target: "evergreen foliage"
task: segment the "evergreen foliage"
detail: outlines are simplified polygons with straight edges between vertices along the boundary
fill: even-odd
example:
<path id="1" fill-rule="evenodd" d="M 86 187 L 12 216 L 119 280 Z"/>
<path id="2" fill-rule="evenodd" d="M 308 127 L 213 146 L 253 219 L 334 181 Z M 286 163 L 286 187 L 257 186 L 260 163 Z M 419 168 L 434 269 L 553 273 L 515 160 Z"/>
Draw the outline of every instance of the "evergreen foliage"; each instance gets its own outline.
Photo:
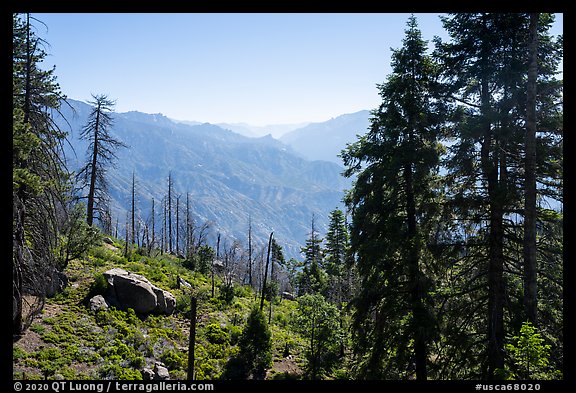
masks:
<path id="1" fill-rule="evenodd" d="M 442 71 L 441 78 L 445 96 L 452 109 L 451 128 L 447 135 L 450 144 L 446 158 L 446 217 L 453 216 L 444 222 L 456 247 L 455 263 L 457 274 L 451 285 L 454 295 L 447 296 L 442 319 L 451 324 L 460 319 L 460 334 L 446 326 L 450 333 L 444 335 L 447 359 L 442 362 L 450 363 L 459 359 L 466 364 L 467 376 L 474 378 L 500 378 L 497 370 L 504 369 L 506 332 L 524 319 L 521 302 L 516 301 L 524 272 L 522 251 L 524 203 L 523 185 L 527 176 L 523 160 L 525 154 L 526 110 L 529 34 L 529 14 L 455 14 L 442 20 L 451 38 L 451 42 L 436 41 L 435 57 L 439 60 Z M 547 36 L 550 15 L 541 14 L 538 52 L 548 54 L 539 58 L 540 70 L 537 84 L 546 92 L 536 100 L 548 103 L 539 106 L 538 125 L 539 143 L 546 141 L 537 155 L 536 174 L 539 196 L 562 200 L 560 195 L 544 191 L 552 184 L 561 184 L 562 174 L 548 175 L 540 172 L 541 165 L 559 168 L 556 147 L 562 145 L 561 126 L 554 121 L 561 112 L 561 100 L 558 96 L 559 80 L 549 84 L 553 78 L 561 48 Z M 474 339 L 463 331 L 482 332 L 484 340 Z M 444 368 L 441 373 L 462 377 L 460 372 L 453 374 Z M 462 347 L 468 348 L 463 354 Z"/>
<path id="2" fill-rule="evenodd" d="M 271 333 L 265 316 L 258 307 L 253 307 L 251 312 L 247 320 L 246 325 L 239 340 L 239 356 L 242 360 L 247 373 L 257 379 L 263 379 L 266 369 L 270 367 L 272 359 L 272 350 Z"/>
<path id="3" fill-rule="evenodd" d="M 300 251 L 304 254 L 305 258 L 302 264 L 303 268 L 298 275 L 298 295 L 311 294 L 318 293 L 325 294 L 327 289 L 327 276 L 324 267 L 324 259 L 322 245 L 323 240 L 319 235 L 315 227 L 315 219 L 313 215 L 311 222 L 311 231 L 305 245 Z"/>
<path id="4" fill-rule="evenodd" d="M 556 73 L 563 56 L 563 37 L 553 40 L 548 32 L 554 17 L 546 13 L 459 13 L 441 17 L 449 41 L 434 38 L 434 49 L 423 39 L 414 15 L 408 19 L 401 48 L 392 49 L 392 72 L 378 88 L 381 104 L 371 112 L 370 127 L 341 153 L 346 175 L 354 181 L 344 198 L 348 213 L 333 209 L 325 235 L 320 233 L 313 213 L 311 229 L 301 251 L 303 259 L 285 259 L 281 241 L 272 236 L 259 251 L 250 216 L 247 249 L 237 240 L 211 243 L 210 222 L 196 227 L 188 194 L 183 209 L 180 195 L 175 195 L 173 174 L 169 171 L 166 195 L 145 222 L 138 217 L 136 175 L 132 173 L 132 211 L 124 223 L 124 240 L 118 240 L 119 217 L 113 237 L 103 238 L 96 220 L 108 235 L 113 233 L 113 214 L 107 202 L 107 168 L 115 162 L 117 149 L 127 146 L 112 135 L 114 102 L 105 95 L 93 95 L 93 109 L 80 135 L 88 142 L 86 165 L 75 175 L 83 197 L 74 189 L 62 147 L 67 135 L 55 126 L 52 116 L 67 102 L 56 81 L 55 70 L 42 70 L 45 43 L 34 34 L 34 23 L 41 23 L 28 14 L 13 14 L 13 316 L 15 377 L 27 377 L 22 370 L 38 370 L 37 378 L 142 379 L 144 368 L 156 359 L 166 364 L 173 379 L 183 379 L 188 366 L 182 345 L 187 343 L 192 294 L 199 301 L 197 346 L 192 356 L 196 379 L 341 378 L 376 379 L 561 379 L 563 367 L 563 84 Z M 91 296 L 107 294 L 108 284 L 102 272 L 118 266 L 148 277 L 157 286 L 174 291 L 178 302 L 173 316 L 144 316 L 112 307 L 93 311 L 86 306 Z M 29 325 L 42 344 L 32 351 L 16 344 Z M 298 371 L 274 375 L 277 364 L 287 364 Z M 57 282 L 63 271 L 74 285 Z M 47 302 L 53 315 L 38 315 Z"/>
<path id="5" fill-rule="evenodd" d="M 543 343 L 546 341 L 541 336 L 536 327 L 529 322 L 524 322 L 520 330 L 519 335 L 513 337 L 513 343 L 505 345 L 510 355 L 512 362 L 512 366 L 515 372 L 510 375 L 511 379 L 531 380 L 556 379 L 562 373 L 550 370 L 550 353 L 551 345 Z"/>
<path id="6" fill-rule="evenodd" d="M 65 99 L 56 81 L 54 70 L 43 70 L 41 64 L 48 54 L 44 51 L 45 42 L 35 35 L 33 23 L 41 23 L 29 14 L 13 14 L 12 72 L 13 90 L 13 154 L 12 167 L 13 175 L 12 192 L 13 214 L 12 226 L 13 240 L 13 293 L 13 333 L 19 336 L 30 322 L 29 318 L 39 311 L 46 296 L 53 292 L 45 278 L 54 276 L 58 263 L 54 250 L 60 246 L 60 222 L 66 221 L 67 177 L 63 162 L 62 146 L 66 136 L 52 121 L 51 113 L 59 109 L 61 101 Z M 26 305 L 33 311 L 28 315 L 23 315 L 23 298 L 31 294 L 37 301 Z"/>
<path id="7" fill-rule="evenodd" d="M 426 46 L 417 27 L 416 18 L 409 19 L 402 49 L 393 50 L 392 73 L 385 84 L 379 86 L 383 103 L 374 111 L 369 131 L 343 153 L 347 176 L 357 175 L 354 186 L 347 197 L 348 208 L 353 211 L 351 229 L 351 248 L 356 255 L 358 271 L 362 282 L 360 292 L 355 300 L 355 317 L 354 328 L 359 338 L 356 342 L 356 351 L 364 356 L 359 369 L 360 375 L 371 378 L 401 378 L 410 367 L 409 363 L 415 357 L 416 378 L 427 379 L 428 342 L 433 338 L 433 321 L 429 296 L 433 284 L 428 274 L 430 259 L 424 258 L 426 245 L 438 206 L 438 194 L 436 185 L 441 149 L 439 138 L 443 108 L 437 97 L 435 78 L 437 74 L 437 67 L 426 53 Z M 392 351 L 385 348 L 398 348 Z"/>

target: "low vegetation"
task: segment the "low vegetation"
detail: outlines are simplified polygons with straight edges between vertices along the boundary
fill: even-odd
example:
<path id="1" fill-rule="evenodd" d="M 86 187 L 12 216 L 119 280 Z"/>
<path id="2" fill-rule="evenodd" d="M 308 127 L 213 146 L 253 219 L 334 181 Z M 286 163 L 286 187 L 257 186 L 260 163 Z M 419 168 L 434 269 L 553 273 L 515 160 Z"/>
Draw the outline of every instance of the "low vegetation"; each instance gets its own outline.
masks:
<path id="1" fill-rule="evenodd" d="M 256 228 L 274 228 L 279 223 L 271 217 L 253 222 L 248 208 L 247 249 L 242 236 L 219 233 L 227 224 L 195 223 L 194 200 L 175 188 L 172 170 L 168 174 L 167 193 L 159 199 L 151 198 L 148 219 L 136 202 L 145 197 L 132 172 L 130 210 L 113 217 L 104 175 L 120 143 L 107 135 L 112 118 L 111 102 L 103 95 L 94 96 L 92 116 L 82 129 L 91 159 L 79 173 L 69 171 L 64 153 L 67 134 L 58 128 L 53 116 L 66 101 L 52 70 L 38 66 L 47 55 L 29 14 L 13 14 L 13 209 L 12 230 L 13 379 L 187 379 L 193 369 L 195 379 L 315 379 L 442 380 L 562 379 L 564 375 L 563 152 L 563 83 L 560 79 L 564 38 L 549 35 L 554 14 L 459 13 L 440 18 L 449 40 L 434 39 L 434 49 L 424 40 L 415 16 L 409 17 L 401 47 L 391 51 L 391 72 L 378 89 L 382 104 L 371 112 L 370 127 L 340 153 L 351 188 L 341 195 L 347 211 L 333 210 L 324 239 L 314 212 L 301 260 L 284 258 L 281 231 L 258 238 Z M 109 283 L 103 273 L 115 267 L 146 277 L 154 286 L 146 308 L 107 308 L 98 294 L 106 294 Z M 211 174 L 223 173 L 234 183 L 234 165 L 211 168 Z M 300 213 L 272 202 L 268 206 L 295 218 Z M 219 216 L 234 215 L 243 206 L 235 200 Z M 191 328 L 195 327 L 194 358 L 187 353 Z M 166 315 L 137 314 L 161 309 Z M 220 195 L 210 185 L 210 195 Z M 314 194 L 328 196 L 314 187 Z"/>
<path id="2" fill-rule="evenodd" d="M 116 243 L 117 247 L 104 245 L 93 248 L 85 259 L 71 260 L 66 272 L 70 278 L 69 286 L 60 294 L 47 300 L 44 309 L 35 319 L 30 328 L 13 346 L 13 378 L 18 379 L 143 379 L 142 371 L 146 368 L 153 369 L 156 363 L 162 363 L 169 371 L 171 379 L 186 379 L 188 367 L 188 345 L 190 326 L 190 297 L 195 296 L 198 300 L 195 357 L 195 378 L 199 380 L 224 378 L 230 375 L 230 368 L 239 357 L 243 345 L 258 373 L 253 377 L 268 378 L 301 378 L 305 360 L 304 354 L 305 340 L 293 329 L 297 308 L 297 301 L 275 298 L 273 312 L 268 331 L 270 355 L 262 359 L 249 350 L 261 348 L 248 343 L 250 338 L 243 334 L 252 310 L 260 303 L 252 288 L 234 285 L 234 299 L 229 303 L 223 300 L 218 289 L 221 282 L 217 277 L 215 297 L 211 297 L 211 278 L 183 267 L 183 260 L 168 254 L 148 257 L 134 253 L 129 260 L 121 255 L 122 244 Z M 137 315 L 132 309 L 120 310 L 113 308 L 91 311 L 87 301 L 102 284 L 102 272 L 114 267 L 119 267 L 145 276 L 154 284 L 171 292 L 177 299 L 177 311 L 172 315 Z M 260 317 L 251 334 L 263 324 L 268 328 L 267 318 L 259 311 Z M 192 289 L 177 286 L 177 276 L 192 284 Z"/>

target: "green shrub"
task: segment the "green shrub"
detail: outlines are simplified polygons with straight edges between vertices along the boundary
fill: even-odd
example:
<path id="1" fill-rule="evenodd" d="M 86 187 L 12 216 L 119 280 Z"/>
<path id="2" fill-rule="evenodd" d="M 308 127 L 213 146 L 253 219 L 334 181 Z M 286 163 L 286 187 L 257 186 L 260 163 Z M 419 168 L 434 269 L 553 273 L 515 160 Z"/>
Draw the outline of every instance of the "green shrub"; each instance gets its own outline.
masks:
<path id="1" fill-rule="evenodd" d="M 22 359 L 26 359 L 28 357 L 28 353 L 19 347 L 15 346 L 13 346 L 13 359 L 14 361 Z"/>
<path id="2" fill-rule="evenodd" d="M 337 380 L 350 380 L 351 378 L 349 370 L 348 370 L 344 368 L 342 368 L 335 370 L 333 373 L 333 378 Z"/>
<path id="3" fill-rule="evenodd" d="M 308 342 L 306 350 L 307 370 L 310 378 L 313 379 L 321 378 L 325 372 L 330 371 L 338 359 L 337 355 L 340 335 L 341 334 L 339 325 L 337 308 L 332 304 L 326 301 L 324 297 L 320 294 L 307 294 L 298 298 L 298 313 L 295 321 L 297 330 L 306 338 Z"/>
<path id="4" fill-rule="evenodd" d="M 88 298 L 91 298 L 97 295 L 104 295 L 106 292 L 108 288 L 108 282 L 105 277 L 102 273 L 99 273 L 95 275 L 92 283 L 89 290 Z"/>
<path id="5" fill-rule="evenodd" d="M 41 335 L 46 331 L 46 327 L 40 324 L 36 323 L 35 323 L 31 325 L 30 330 L 36 333 Z"/>
<path id="6" fill-rule="evenodd" d="M 274 321 L 277 325 L 285 328 L 288 327 L 291 322 L 291 317 L 284 313 L 274 313 L 273 319 Z"/>
<path id="7" fill-rule="evenodd" d="M 235 287 L 235 295 L 238 297 L 248 298 L 253 296 L 253 289 L 248 285 L 243 285 L 241 286 L 239 285 Z"/>
<path id="8" fill-rule="evenodd" d="M 179 294 L 177 295 L 176 296 L 176 312 L 183 314 L 186 318 L 190 318 L 191 304 L 191 298 L 189 294 Z"/>
<path id="9" fill-rule="evenodd" d="M 551 345 L 544 344 L 544 340 L 540 335 L 538 329 L 529 322 L 523 322 L 519 335 L 513 337 L 514 343 L 506 345 L 506 350 L 510 353 L 513 363 L 514 372 L 506 376 L 512 379 L 557 379 L 561 372 L 552 369 L 549 362 Z M 506 371 L 500 370 L 504 374 L 511 373 Z"/>
<path id="10" fill-rule="evenodd" d="M 220 286 L 220 293 L 219 297 L 224 303 L 229 304 L 234 300 L 235 292 L 234 285 L 232 284 L 229 285 L 224 283 Z"/>
<path id="11" fill-rule="evenodd" d="M 287 371 L 279 373 L 274 373 L 271 377 L 272 380 L 296 380 L 300 379 L 300 376 L 296 374 L 293 374 Z"/>
<path id="12" fill-rule="evenodd" d="M 45 377 L 48 377 L 53 375 L 60 369 L 70 364 L 71 364 L 71 359 L 67 357 L 63 356 L 62 352 L 58 348 L 54 347 L 48 347 L 42 349 L 35 354 L 35 357 L 37 361 L 37 367 L 41 370 Z"/>
<path id="13" fill-rule="evenodd" d="M 195 367 L 196 379 L 200 380 L 217 379 L 218 375 L 218 371 L 217 362 L 215 359 L 203 359 L 198 361 Z"/>
<path id="14" fill-rule="evenodd" d="M 41 337 L 44 342 L 48 343 L 57 344 L 62 342 L 66 340 L 66 337 L 63 337 L 59 334 L 53 331 L 45 331 L 42 335 Z"/>
<path id="15" fill-rule="evenodd" d="M 206 326 L 206 337 L 209 342 L 213 344 L 223 344 L 228 345 L 230 341 L 229 333 L 223 329 L 219 324 L 215 323 L 211 323 Z"/>
<path id="16" fill-rule="evenodd" d="M 176 350 L 171 348 L 164 351 L 160 357 L 161 361 L 165 364 L 167 368 L 172 369 L 186 369 L 188 361 L 186 356 L 181 352 L 176 351 Z"/>
<path id="17" fill-rule="evenodd" d="M 142 355 L 138 351 L 116 338 L 111 342 L 100 350 L 99 354 L 107 363 L 116 363 L 124 365 L 126 364 L 136 368 L 142 367 L 145 363 Z"/>
<path id="18" fill-rule="evenodd" d="M 101 309 L 96 312 L 96 323 L 102 327 L 111 327 L 118 330 L 118 334 L 124 337 L 128 335 L 137 327 L 141 325 L 141 322 L 136 315 L 134 310 L 130 308 L 125 311 L 119 310 L 111 306 L 109 309 Z"/>
<path id="19" fill-rule="evenodd" d="M 238 342 L 242 334 L 242 327 L 235 325 L 229 325 L 228 330 L 229 328 L 230 340 L 231 345 L 236 345 Z"/>
<path id="20" fill-rule="evenodd" d="M 57 372 L 64 380 L 83 380 L 94 379 L 91 376 L 83 372 L 78 371 L 72 367 L 68 366 L 67 366 Z"/>
<path id="21" fill-rule="evenodd" d="M 104 379 L 130 380 L 143 380 L 142 375 L 140 371 L 128 367 L 124 367 L 118 364 L 114 363 L 108 363 L 101 367 L 99 371 L 100 376 Z"/>

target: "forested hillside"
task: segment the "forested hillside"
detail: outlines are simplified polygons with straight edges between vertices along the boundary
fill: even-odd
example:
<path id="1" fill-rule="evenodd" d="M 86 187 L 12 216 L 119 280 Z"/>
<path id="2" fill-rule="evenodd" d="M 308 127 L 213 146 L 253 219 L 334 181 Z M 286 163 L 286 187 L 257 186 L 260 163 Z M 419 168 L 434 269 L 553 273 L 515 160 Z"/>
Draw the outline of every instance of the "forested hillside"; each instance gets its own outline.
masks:
<path id="1" fill-rule="evenodd" d="M 377 87 L 382 104 L 372 110 L 367 130 L 355 130 L 359 137 L 340 151 L 344 170 L 336 164 L 299 159 L 271 137 L 250 139 L 213 125 L 179 125 L 162 116 L 134 112 L 115 114 L 113 98 L 95 93 L 87 104 L 67 99 L 57 83 L 56 70 L 42 68 L 47 46 L 36 36 L 31 14 L 13 14 L 13 379 L 220 379 L 489 380 L 564 380 L 569 372 L 564 361 L 563 126 L 562 37 L 549 34 L 553 13 L 455 13 L 441 18 L 448 39 L 424 39 L 414 16 L 407 21 L 401 46 L 392 50 L 390 74 Z"/>

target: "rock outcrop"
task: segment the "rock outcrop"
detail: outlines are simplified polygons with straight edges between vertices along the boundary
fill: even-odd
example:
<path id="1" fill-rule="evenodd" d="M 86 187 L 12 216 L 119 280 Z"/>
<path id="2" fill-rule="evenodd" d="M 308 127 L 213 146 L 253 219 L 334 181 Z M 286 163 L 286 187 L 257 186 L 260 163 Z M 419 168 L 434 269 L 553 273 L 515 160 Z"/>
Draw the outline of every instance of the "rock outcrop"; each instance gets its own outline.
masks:
<path id="1" fill-rule="evenodd" d="M 293 293 L 285 291 L 281 293 L 281 297 L 282 299 L 295 300 L 295 295 Z"/>
<path id="2" fill-rule="evenodd" d="M 93 297 L 89 300 L 90 309 L 95 312 L 99 310 L 100 309 L 106 309 L 108 308 L 108 304 L 105 299 L 102 295 L 97 295 Z"/>
<path id="3" fill-rule="evenodd" d="M 143 380 L 169 380 L 170 378 L 169 372 L 163 363 L 157 362 L 154 365 L 154 369 L 145 368 L 141 371 L 142 377 L 143 375 Z"/>
<path id="4" fill-rule="evenodd" d="M 129 272 L 119 268 L 114 268 L 103 273 L 108 283 L 108 288 L 105 296 L 107 304 L 123 309 L 132 308 L 135 312 L 143 314 L 153 313 L 170 315 L 174 311 L 176 304 L 176 299 L 171 293 L 155 286 L 143 276 Z"/>
<path id="5" fill-rule="evenodd" d="M 45 273 L 45 289 L 47 297 L 53 297 L 64 290 L 68 284 L 68 278 L 66 274 L 57 270 L 54 268 L 49 268 Z"/>

